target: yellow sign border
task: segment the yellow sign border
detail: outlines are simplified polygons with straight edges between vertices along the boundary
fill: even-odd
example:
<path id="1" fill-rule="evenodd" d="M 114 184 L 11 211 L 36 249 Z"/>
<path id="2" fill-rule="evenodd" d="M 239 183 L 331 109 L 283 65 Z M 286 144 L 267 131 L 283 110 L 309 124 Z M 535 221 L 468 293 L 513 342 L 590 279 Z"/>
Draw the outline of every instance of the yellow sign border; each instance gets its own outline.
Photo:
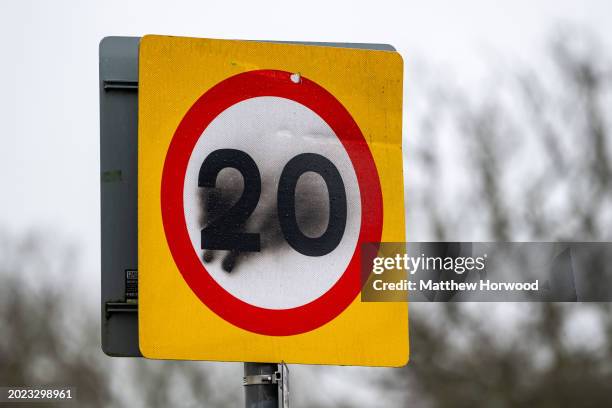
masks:
<path id="1" fill-rule="evenodd" d="M 401 138 L 403 61 L 397 52 L 245 41 L 202 39 L 147 35 L 140 42 L 139 75 L 138 197 L 139 339 L 142 354 L 147 358 L 194 360 L 237 361 L 376 366 L 404 366 L 408 359 L 408 303 L 364 303 L 357 297 L 341 315 L 319 328 L 306 333 L 289 336 L 267 336 L 246 331 L 223 320 L 204 305 L 191 290 L 176 267 L 166 241 L 162 220 L 160 202 L 161 175 L 167 150 L 175 130 L 186 112 L 201 95 L 217 83 L 236 74 L 257 69 L 273 69 L 300 73 L 330 91 L 350 112 L 367 140 L 379 173 L 383 198 L 383 231 L 381 241 L 400 242 L 405 241 Z"/>

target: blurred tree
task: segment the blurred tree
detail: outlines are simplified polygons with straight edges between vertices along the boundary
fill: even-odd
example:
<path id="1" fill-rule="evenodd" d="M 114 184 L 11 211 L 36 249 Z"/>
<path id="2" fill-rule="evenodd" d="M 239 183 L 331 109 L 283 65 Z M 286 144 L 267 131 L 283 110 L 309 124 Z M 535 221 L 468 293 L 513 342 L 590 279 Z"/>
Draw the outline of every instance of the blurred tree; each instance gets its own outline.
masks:
<path id="1" fill-rule="evenodd" d="M 66 286 L 62 291 L 53 279 L 62 274 L 70 274 L 75 268 L 70 262 L 72 255 L 70 249 L 58 248 L 37 238 L 34 234 L 17 241 L 4 235 L 0 239 L 0 275 L 2 283 L 0 289 L 0 385 L 5 386 L 51 385 L 76 387 L 79 399 L 84 407 L 97 407 L 108 406 L 111 394 L 106 366 L 98 357 L 92 345 L 97 343 L 98 322 L 80 315 L 72 302 L 75 288 Z"/>
<path id="2" fill-rule="evenodd" d="M 433 103 L 423 116 L 413 155 L 420 174 L 435 175 L 448 174 L 448 168 L 454 169 L 453 180 L 470 180 L 457 188 L 445 188 L 441 179 L 430 178 L 430 187 L 407 188 L 408 202 L 418 205 L 409 210 L 408 219 L 420 218 L 422 228 L 413 233 L 411 239 L 495 241 L 530 240 L 609 240 L 612 232 L 612 206 L 610 121 L 612 65 L 596 40 L 580 30 L 565 29 L 553 37 L 545 63 L 500 77 L 498 72 L 483 96 L 459 90 L 431 90 Z M 410 305 L 411 363 L 382 382 L 389 389 L 404 393 L 404 405 L 412 407 L 516 407 L 609 406 L 612 399 L 612 307 L 608 304 L 417 304 Z M 446 154 L 440 143 L 450 132 L 455 140 L 451 155 Z"/>
<path id="3" fill-rule="evenodd" d="M 81 407 L 231 407 L 239 405 L 242 392 L 238 376 L 233 392 L 226 386 L 214 390 L 211 378 L 212 371 L 206 363 L 170 361 L 149 361 L 141 359 L 111 359 L 103 354 L 100 347 L 99 328 L 98 312 L 89 309 L 82 296 L 84 292 L 75 286 L 75 251 L 59 242 L 46 240 L 44 233 L 32 233 L 20 239 L 0 233 L 0 368 L 0 386 L 26 386 L 49 385 L 76 387 L 76 406 Z M 11 404 L 23 408 L 25 403 Z M 37 403 L 36 407 L 53 405 Z"/>

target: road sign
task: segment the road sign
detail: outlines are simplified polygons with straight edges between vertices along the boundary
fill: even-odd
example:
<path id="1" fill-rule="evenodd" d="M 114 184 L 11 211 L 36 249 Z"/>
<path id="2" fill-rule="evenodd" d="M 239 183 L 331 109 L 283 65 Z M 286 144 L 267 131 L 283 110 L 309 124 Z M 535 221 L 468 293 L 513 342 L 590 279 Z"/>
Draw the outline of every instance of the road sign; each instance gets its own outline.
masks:
<path id="1" fill-rule="evenodd" d="M 402 61 L 397 52 L 258 42 L 147 36 L 141 40 L 139 63 L 139 158 L 138 162 L 139 272 L 139 322 L 141 351 L 145 357 L 156 358 L 238 361 L 397 366 L 407 362 L 407 305 L 403 303 L 360 303 L 360 249 L 363 242 L 404 241 L 404 218 L 401 138 Z"/>

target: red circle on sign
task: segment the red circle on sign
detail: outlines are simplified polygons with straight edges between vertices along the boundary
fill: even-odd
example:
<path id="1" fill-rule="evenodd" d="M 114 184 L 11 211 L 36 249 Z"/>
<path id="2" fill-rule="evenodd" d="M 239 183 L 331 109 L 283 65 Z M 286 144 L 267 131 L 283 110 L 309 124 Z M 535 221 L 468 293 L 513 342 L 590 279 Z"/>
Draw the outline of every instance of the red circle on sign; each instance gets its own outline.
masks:
<path id="1" fill-rule="evenodd" d="M 184 279 L 199 299 L 221 318 L 238 327 L 256 333 L 274 336 L 295 335 L 313 330 L 329 322 L 341 313 L 353 301 L 360 291 L 360 247 L 362 243 L 380 241 L 383 217 L 381 188 L 375 163 L 361 130 L 344 106 L 330 93 L 318 84 L 304 77 L 295 84 L 291 79 L 291 73 L 277 70 L 256 70 L 235 75 L 222 81 L 203 94 L 188 111 L 177 128 L 169 147 L 164 164 L 161 187 L 161 206 L 164 229 L 169 247 L 175 262 Z M 194 147 L 208 125 L 223 111 L 235 104 L 248 99 L 263 96 L 272 96 L 290 99 L 303 105 L 315 112 L 330 126 L 346 150 L 356 173 L 361 195 L 361 227 L 355 251 L 345 271 L 334 285 L 325 293 L 309 303 L 290 309 L 269 309 L 255 306 L 235 297 L 218 284 L 207 271 L 193 247 L 188 232 L 184 213 L 183 192 L 187 166 Z"/>

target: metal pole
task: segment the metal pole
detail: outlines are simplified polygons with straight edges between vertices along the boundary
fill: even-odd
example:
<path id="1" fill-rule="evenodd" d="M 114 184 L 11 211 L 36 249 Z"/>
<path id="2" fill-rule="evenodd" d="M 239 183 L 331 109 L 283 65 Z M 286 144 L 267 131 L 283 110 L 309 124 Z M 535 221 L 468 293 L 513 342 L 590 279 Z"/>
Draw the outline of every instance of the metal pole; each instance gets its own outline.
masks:
<path id="1" fill-rule="evenodd" d="M 276 379 L 278 369 L 278 364 L 274 363 L 252 363 L 244 362 L 244 369 L 245 408 L 279 408 L 278 385 Z"/>

